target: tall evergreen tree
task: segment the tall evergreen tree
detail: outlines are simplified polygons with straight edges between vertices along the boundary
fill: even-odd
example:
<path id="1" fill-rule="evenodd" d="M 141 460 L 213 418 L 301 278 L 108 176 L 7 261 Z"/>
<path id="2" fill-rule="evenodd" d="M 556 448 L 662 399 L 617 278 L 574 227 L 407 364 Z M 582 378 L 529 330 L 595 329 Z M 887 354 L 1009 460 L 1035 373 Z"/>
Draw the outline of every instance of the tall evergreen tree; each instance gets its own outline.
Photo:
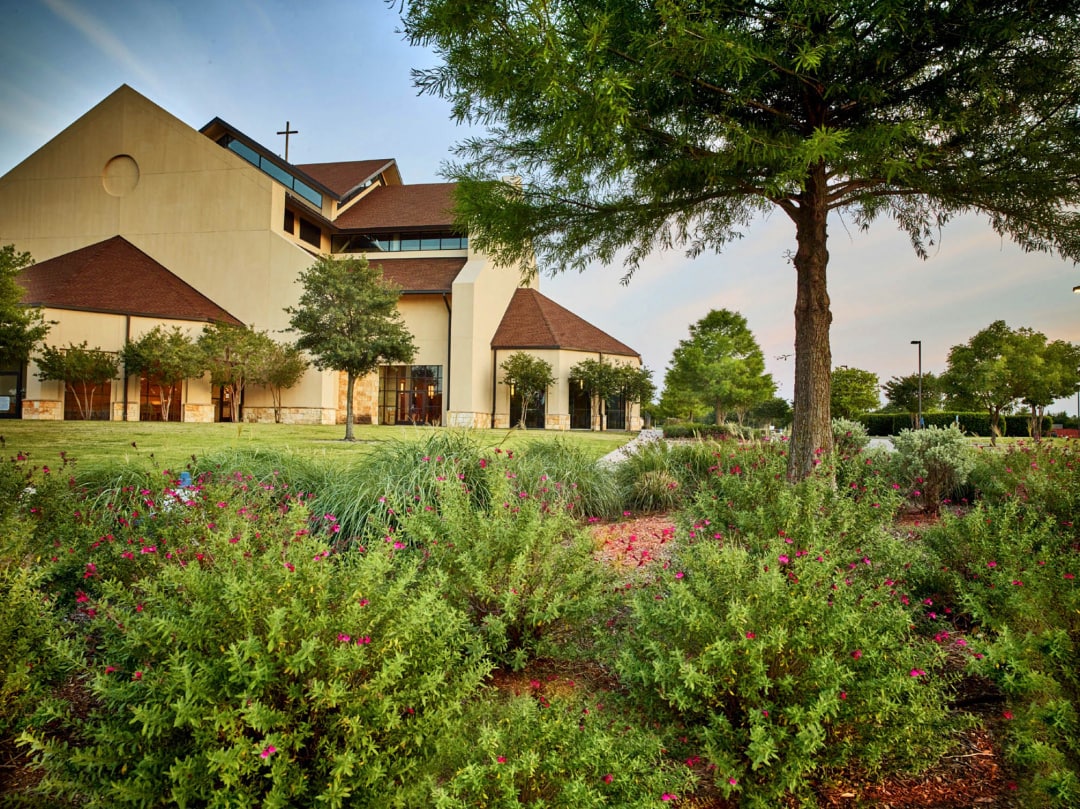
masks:
<path id="1" fill-rule="evenodd" d="M 502 260 L 564 270 L 623 259 L 627 279 L 651 251 L 681 246 L 692 255 L 723 248 L 762 213 L 778 210 L 792 221 L 795 239 L 795 417 L 787 471 L 792 481 L 811 474 L 816 449 L 830 447 L 830 305 L 827 283 L 829 213 L 842 211 L 862 229 L 884 214 L 908 235 L 916 253 L 924 258 L 940 227 L 961 213 L 985 214 L 992 228 L 1025 248 L 1080 259 L 1080 1 L 978 3 L 770 0 L 739 2 L 607 0 L 399 0 L 409 40 L 434 49 L 442 64 L 414 73 L 419 90 L 448 98 L 457 119 L 490 127 L 458 148 L 461 161 L 447 172 L 458 182 L 458 213 L 474 244 Z"/>
<path id="2" fill-rule="evenodd" d="M 686 396 L 679 396 L 675 391 L 681 391 L 698 399 L 703 407 L 713 409 L 715 425 L 723 424 L 729 413 L 736 413 L 740 424 L 749 410 L 772 397 L 775 391 L 775 385 L 770 375 L 765 373 L 763 353 L 742 315 L 726 310 L 714 310 L 690 327 L 690 336 L 677 345 L 665 376 L 665 397 L 685 400 Z"/>

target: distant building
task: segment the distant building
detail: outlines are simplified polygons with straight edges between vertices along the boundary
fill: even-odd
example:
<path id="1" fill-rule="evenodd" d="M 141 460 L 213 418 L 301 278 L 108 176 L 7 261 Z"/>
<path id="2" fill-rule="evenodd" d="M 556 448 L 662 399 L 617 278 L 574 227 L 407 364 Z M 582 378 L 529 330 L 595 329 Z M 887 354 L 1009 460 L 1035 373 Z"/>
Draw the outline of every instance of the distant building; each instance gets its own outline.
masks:
<path id="1" fill-rule="evenodd" d="M 587 357 L 640 365 L 639 353 L 541 295 L 536 284 L 469 247 L 468 236 L 454 227 L 451 183 L 404 185 L 394 159 L 292 165 L 217 117 L 197 131 L 124 85 L 0 179 L 0 242 L 30 253 L 38 263 L 22 274 L 26 304 L 41 305 L 54 325 L 46 341 L 54 347 L 83 342 L 112 352 L 159 324 L 180 326 L 196 336 L 208 321 L 240 323 L 275 332 L 289 328 L 284 308 L 296 303 L 302 290 L 296 278 L 321 255 L 365 255 L 404 290 L 399 309 L 419 348 L 412 366 L 387 366 L 358 383 L 354 404 L 358 420 L 376 423 L 417 423 L 472 427 L 505 427 L 516 422 L 518 404 L 500 381 L 499 363 L 520 349 L 549 360 L 557 377 L 533 425 L 550 429 L 590 428 L 593 408 L 569 378 L 569 368 Z M 37 380 L 33 361 L 28 368 L 0 369 L 0 415 L 37 419 L 64 419 L 64 385 Z M 312 370 L 283 396 L 285 422 L 333 424 L 345 420 L 345 383 L 340 374 Z M 94 410 L 118 421 L 159 418 L 154 388 L 135 377 L 117 379 L 98 392 Z M 233 419 L 231 403 L 206 378 L 187 380 L 178 392 L 175 418 L 196 423 Z M 273 421 L 270 391 L 248 387 L 243 405 L 246 420 Z M 628 428 L 641 426 L 634 409 Z"/>

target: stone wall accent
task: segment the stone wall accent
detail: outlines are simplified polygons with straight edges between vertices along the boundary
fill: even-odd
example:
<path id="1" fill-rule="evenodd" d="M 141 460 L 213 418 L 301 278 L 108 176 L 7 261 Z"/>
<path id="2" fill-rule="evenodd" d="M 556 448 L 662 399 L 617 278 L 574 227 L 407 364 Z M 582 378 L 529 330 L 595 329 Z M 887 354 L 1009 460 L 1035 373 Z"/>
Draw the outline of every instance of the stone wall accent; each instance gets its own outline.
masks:
<path id="1" fill-rule="evenodd" d="M 213 423 L 215 418 L 215 413 L 213 404 L 200 404 L 184 403 L 182 409 L 182 421 L 186 423 Z"/>
<path id="2" fill-rule="evenodd" d="M 327 425 L 335 423 L 336 410 L 319 408 L 289 407 L 281 407 L 281 423 L 292 425 Z M 259 423 L 275 423 L 274 407 L 261 407 L 245 406 L 244 411 L 244 418 L 246 422 Z"/>
<path id="3" fill-rule="evenodd" d="M 550 430 L 570 430 L 570 414 L 547 414 L 545 417 L 545 429 Z"/>
<path id="4" fill-rule="evenodd" d="M 27 400 L 22 401 L 22 420 L 63 420 L 63 400 Z"/>
<path id="5" fill-rule="evenodd" d="M 379 378 L 378 373 L 375 372 L 357 380 L 354 387 L 353 406 L 354 424 L 378 424 L 378 411 L 377 407 Z M 337 411 L 335 423 L 344 425 L 346 418 L 347 373 L 339 371 L 338 382 Z"/>
<path id="6" fill-rule="evenodd" d="M 491 417 L 490 413 L 481 413 L 466 411 L 449 411 L 446 415 L 446 420 L 447 426 L 452 428 L 477 429 L 484 429 L 491 426 Z M 496 419 L 496 426 L 498 426 L 498 419 Z M 505 415 L 502 419 L 506 420 Z"/>

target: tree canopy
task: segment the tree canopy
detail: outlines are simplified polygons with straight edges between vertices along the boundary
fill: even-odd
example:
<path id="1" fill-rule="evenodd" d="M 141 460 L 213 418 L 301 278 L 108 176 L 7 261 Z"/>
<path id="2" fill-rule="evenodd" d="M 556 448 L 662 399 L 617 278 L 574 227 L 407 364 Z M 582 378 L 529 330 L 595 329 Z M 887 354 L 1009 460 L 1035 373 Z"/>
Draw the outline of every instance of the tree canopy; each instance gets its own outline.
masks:
<path id="1" fill-rule="evenodd" d="M 119 370 L 119 359 L 116 353 L 103 351 L 100 347 L 89 348 L 87 340 L 78 345 L 71 343 L 66 347 L 43 346 L 41 355 L 35 358 L 39 380 L 56 380 L 65 382 L 65 391 L 73 397 L 81 420 L 92 419 L 93 396 L 97 388 L 117 377 Z"/>
<path id="2" fill-rule="evenodd" d="M 500 365 L 503 376 L 501 382 L 514 390 L 521 400 L 521 410 L 518 427 L 525 428 L 529 407 L 538 405 L 541 397 L 556 380 L 550 363 L 543 359 L 518 350 L 506 358 Z"/>
<path id="3" fill-rule="evenodd" d="M 943 391 L 939 378 L 933 372 L 923 372 L 921 379 L 917 373 L 899 377 L 895 376 L 882 385 L 887 401 L 887 409 L 903 411 L 910 415 L 913 429 L 917 427 L 917 415 L 920 410 L 920 388 L 921 390 L 921 411 L 928 412 L 938 410 L 942 407 Z"/>
<path id="4" fill-rule="evenodd" d="M 24 291 L 16 279 L 20 272 L 34 263 L 30 253 L 17 253 L 12 244 L 0 246 L 0 368 L 7 369 L 24 365 L 28 360 L 36 344 L 45 338 L 51 326 L 45 321 L 40 308 L 24 306 L 21 301 Z"/>
<path id="5" fill-rule="evenodd" d="M 832 416 L 853 419 L 856 415 L 877 409 L 880 405 L 879 382 L 876 374 L 862 369 L 840 366 L 832 371 L 830 402 Z"/>
<path id="6" fill-rule="evenodd" d="M 679 247 L 693 255 L 724 248 L 764 212 L 778 210 L 791 220 L 795 237 L 795 416 L 787 476 L 794 481 L 811 473 L 816 449 L 830 447 L 830 305 L 827 287 L 829 213 L 842 212 L 860 229 L 883 215 L 908 234 L 915 252 L 925 258 L 941 227 L 959 214 L 977 212 L 1024 249 L 1080 257 L 1080 0 L 1016 3 L 838 2 L 834 0 L 769 0 L 723 3 L 622 0 L 400 0 L 405 33 L 412 43 L 433 48 L 441 63 L 413 73 L 419 90 L 449 99 L 455 118 L 488 128 L 458 147 L 458 160 L 446 173 L 458 182 L 457 212 L 474 245 L 501 259 L 558 271 L 623 260 L 627 279 L 653 250 Z"/>
<path id="7" fill-rule="evenodd" d="M 185 379 L 201 377 L 206 370 L 205 356 L 191 336 L 178 326 L 167 329 L 159 325 L 124 346 L 121 354 L 126 375 L 146 375 L 148 384 L 157 386 L 162 420 L 168 421 L 176 386 Z"/>
<path id="8" fill-rule="evenodd" d="M 690 327 L 690 336 L 676 347 L 665 376 L 665 395 L 683 401 L 688 397 L 695 397 L 703 408 L 713 408 L 715 424 L 721 425 L 730 413 L 735 413 L 740 423 L 749 410 L 774 396 L 775 386 L 770 375 L 765 372 L 763 355 L 743 315 L 724 309 L 712 311 Z"/>
<path id="9" fill-rule="evenodd" d="M 405 326 L 397 309 L 400 289 L 384 279 L 380 268 L 371 266 L 365 258 L 347 258 L 321 257 L 314 265 L 301 273 L 298 279 L 303 288 L 298 304 L 285 310 L 290 316 L 290 326 L 301 335 L 296 342 L 297 347 L 310 353 L 317 368 L 345 372 L 347 376 L 345 440 L 354 440 L 353 396 L 357 379 L 373 371 L 381 364 L 410 363 L 416 351 L 412 336 Z"/>
<path id="10" fill-rule="evenodd" d="M 945 388 L 955 399 L 976 401 L 988 411 L 991 424 L 992 444 L 1000 433 L 1000 415 L 1022 401 L 1030 410 L 1033 434 L 1038 436 L 1045 408 L 1059 398 L 1071 396 L 1080 380 L 1080 347 L 1061 340 L 1049 342 L 1044 334 L 1025 327 L 1013 330 L 1003 321 L 999 320 L 980 331 L 964 344 L 951 347 L 948 356 L 948 369 L 941 379 Z"/>

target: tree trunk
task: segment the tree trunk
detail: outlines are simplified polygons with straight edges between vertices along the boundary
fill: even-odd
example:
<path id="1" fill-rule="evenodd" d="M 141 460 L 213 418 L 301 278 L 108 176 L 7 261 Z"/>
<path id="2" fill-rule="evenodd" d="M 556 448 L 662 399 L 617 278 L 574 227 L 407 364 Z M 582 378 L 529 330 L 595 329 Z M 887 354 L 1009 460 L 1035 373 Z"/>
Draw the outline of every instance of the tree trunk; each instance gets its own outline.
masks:
<path id="1" fill-rule="evenodd" d="M 827 243 L 827 183 L 824 164 L 820 163 L 810 169 L 805 187 L 793 216 L 796 222 L 797 250 L 793 261 L 797 275 L 797 293 L 795 309 L 795 384 L 794 417 L 787 469 L 788 481 L 795 483 L 810 475 L 821 455 L 832 452 L 832 436 L 830 410 L 831 368 L 830 332 L 832 318 L 826 283 L 828 258 Z"/>
<path id="2" fill-rule="evenodd" d="M 356 376 L 352 373 L 348 372 L 347 377 L 346 412 L 346 428 L 344 440 L 349 441 L 354 441 L 354 424 L 353 399 Z"/>

